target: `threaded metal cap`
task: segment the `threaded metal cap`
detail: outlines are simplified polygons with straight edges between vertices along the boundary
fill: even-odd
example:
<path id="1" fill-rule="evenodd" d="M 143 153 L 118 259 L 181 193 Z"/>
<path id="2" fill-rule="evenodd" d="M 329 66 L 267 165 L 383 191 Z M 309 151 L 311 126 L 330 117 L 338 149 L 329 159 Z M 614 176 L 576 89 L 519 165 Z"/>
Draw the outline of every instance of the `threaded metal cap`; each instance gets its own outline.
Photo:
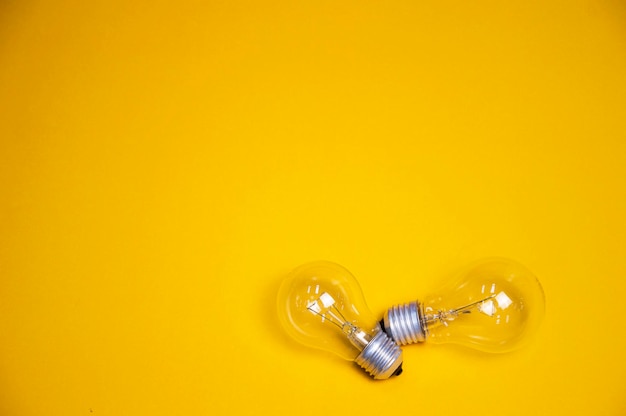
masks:
<path id="1" fill-rule="evenodd" d="M 376 379 L 387 379 L 394 375 L 401 373 L 402 357 L 402 351 L 400 347 L 393 342 L 384 331 L 379 331 L 366 346 L 355 360 L 355 362 Z"/>
<path id="2" fill-rule="evenodd" d="M 425 335 L 424 329 L 421 324 L 418 301 L 406 304 L 393 306 L 386 311 L 383 318 L 383 327 L 386 333 L 399 345 L 405 345 L 425 341 Z"/>

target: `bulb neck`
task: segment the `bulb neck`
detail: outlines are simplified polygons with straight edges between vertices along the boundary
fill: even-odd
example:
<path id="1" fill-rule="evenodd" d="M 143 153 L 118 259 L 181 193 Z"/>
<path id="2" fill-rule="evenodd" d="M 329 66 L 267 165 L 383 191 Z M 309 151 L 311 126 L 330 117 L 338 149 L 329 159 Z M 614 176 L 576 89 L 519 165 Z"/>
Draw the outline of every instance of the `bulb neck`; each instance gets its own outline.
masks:
<path id="1" fill-rule="evenodd" d="M 399 375 L 402 371 L 402 351 L 399 346 L 395 344 L 393 340 L 388 337 L 386 333 L 379 330 L 376 334 L 356 358 L 355 362 L 371 375 L 374 379 L 387 379 L 394 375 Z"/>
<path id="2" fill-rule="evenodd" d="M 390 308 L 385 312 L 381 325 L 384 331 L 399 345 L 406 345 L 425 341 L 426 337 L 426 332 L 423 323 L 423 315 L 421 306 L 418 300 L 410 303 L 401 305 L 397 305 Z"/>

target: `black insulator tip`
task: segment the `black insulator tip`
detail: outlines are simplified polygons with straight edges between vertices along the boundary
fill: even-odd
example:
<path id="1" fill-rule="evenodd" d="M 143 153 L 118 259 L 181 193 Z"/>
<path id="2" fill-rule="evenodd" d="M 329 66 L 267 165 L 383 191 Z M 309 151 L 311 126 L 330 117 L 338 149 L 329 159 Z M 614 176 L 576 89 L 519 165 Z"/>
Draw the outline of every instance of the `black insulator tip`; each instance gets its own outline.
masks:
<path id="1" fill-rule="evenodd" d="M 381 328 L 384 332 L 386 332 L 386 328 L 384 323 L 384 319 L 381 319 L 379 322 L 379 324 Z"/>

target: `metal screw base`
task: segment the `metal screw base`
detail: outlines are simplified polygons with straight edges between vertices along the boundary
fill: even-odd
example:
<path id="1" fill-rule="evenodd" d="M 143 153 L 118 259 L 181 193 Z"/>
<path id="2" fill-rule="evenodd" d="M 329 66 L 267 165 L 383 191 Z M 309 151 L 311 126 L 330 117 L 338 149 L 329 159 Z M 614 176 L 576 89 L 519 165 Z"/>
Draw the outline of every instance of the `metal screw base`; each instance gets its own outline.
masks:
<path id="1" fill-rule="evenodd" d="M 393 375 L 397 375 L 401 372 L 402 358 L 402 351 L 399 346 L 394 343 L 383 331 L 379 331 L 367 345 L 355 360 L 355 362 L 376 379 L 387 379 Z"/>
<path id="2" fill-rule="evenodd" d="M 416 301 L 408 304 L 393 306 L 385 312 L 382 324 L 385 331 L 398 345 L 405 345 L 424 341 L 426 335 L 422 326 L 421 322 L 418 302 Z"/>

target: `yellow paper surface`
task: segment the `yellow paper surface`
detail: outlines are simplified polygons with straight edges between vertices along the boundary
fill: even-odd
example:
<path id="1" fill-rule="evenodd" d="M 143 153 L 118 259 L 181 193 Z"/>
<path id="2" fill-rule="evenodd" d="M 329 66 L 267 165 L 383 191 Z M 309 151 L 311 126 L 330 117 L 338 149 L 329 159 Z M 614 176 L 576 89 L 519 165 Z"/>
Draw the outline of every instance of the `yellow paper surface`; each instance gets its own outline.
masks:
<path id="1" fill-rule="evenodd" d="M 622 320 L 626 279 L 626 9 L 620 1 L 535 1 L 433 3 L 408 1 L 222 2 L 10 1 L 0 3 L 0 414 L 9 416 L 322 414 L 521 415 L 625 415 L 626 339 Z M 370 308 L 379 317 L 388 306 L 427 294 L 475 260 L 490 256 L 508 256 L 528 266 L 542 280 L 547 300 L 547 315 L 532 345 L 518 352 L 493 356 L 454 346 L 406 346 L 404 374 L 389 381 L 373 381 L 351 363 L 301 346 L 287 337 L 276 319 L 276 294 L 281 278 L 301 263 L 324 258 L 345 265 L 360 281 Z"/>

